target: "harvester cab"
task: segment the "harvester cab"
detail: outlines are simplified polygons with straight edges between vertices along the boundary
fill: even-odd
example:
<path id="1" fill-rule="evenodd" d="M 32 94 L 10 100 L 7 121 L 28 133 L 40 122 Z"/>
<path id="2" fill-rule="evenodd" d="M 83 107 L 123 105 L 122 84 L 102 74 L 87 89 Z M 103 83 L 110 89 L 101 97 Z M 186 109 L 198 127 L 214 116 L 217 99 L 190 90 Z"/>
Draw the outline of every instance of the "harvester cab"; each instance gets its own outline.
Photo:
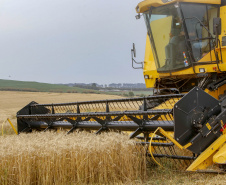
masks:
<path id="1" fill-rule="evenodd" d="M 224 49 L 226 36 L 225 35 L 224 15 L 225 9 L 225 1 L 217 0 L 212 1 L 194 0 L 190 1 L 182 0 L 177 1 L 173 0 L 169 1 L 165 0 L 147 0 L 138 4 L 136 10 L 139 14 L 142 13 L 147 27 L 147 35 L 146 50 L 144 64 L 144 76 L 147 88 L 175 88 L 182 92 L 189 92 L 193 87 L 198 86 L 203 89 L 206 89 L 208 84 L 224 77 L 225 67 L 223 60 L 225 53 Z"/>
<path id="2" fill-rule="evenodd" d="M 216 170 L 224 170 L 226 165 L 226 100 L 225 96 L 226 84 L 226 66 L 224 62 L 226 54 L 226 24 L 224 24 L 226 17 L 226 0 L 145 0 L 136 7 L 137 14 L 136 19 L 143 15 L 147 28 L 147 34 L 145 58 L 143 63 L 137 63 L 143 70 L 144 77 L 147 88 L 157 88 L 157 94 L 141 98 L 135 98 L 108 100 L 78 102 L 51 104 L 40 104 L 32 102 L 17 112 L 17 123 L 18 133 L 26 132 L 65 129 L 70 133 L 76 130 L 83 130 L 98 134 L 111 130 L 130 133 L 130 138 L 135 138 L 142 144 L 148 146 L 147 159 L 161 166 L 165 164 L 172 164 L 165 161 L 173 161 L 176 167 L 184 168 L 188 171 L 204 171 L 211 170 L 213 165 L 221 168 Z M 131 51 L 133 63 L 136 56 L 135 44 Z"/>

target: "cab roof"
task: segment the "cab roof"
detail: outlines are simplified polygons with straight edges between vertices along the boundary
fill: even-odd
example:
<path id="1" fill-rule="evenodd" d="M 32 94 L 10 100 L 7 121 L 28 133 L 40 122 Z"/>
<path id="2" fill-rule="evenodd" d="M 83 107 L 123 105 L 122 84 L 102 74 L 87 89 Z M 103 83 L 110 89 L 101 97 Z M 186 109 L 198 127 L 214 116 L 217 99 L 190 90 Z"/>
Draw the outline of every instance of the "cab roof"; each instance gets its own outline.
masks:
<path id="1" fill-rule="evenodd" d="M 137 5 L 136 9 L 137 13 L 142 13 L 148 10 L 150 8 L 148 7 L 154 6 L 152 7 L 157 7 L 165 5 L 170 4 L 177 2 L 181 2 L 194 3 L 211 4 L 221 4 L 221 0 L 145 0 L 141 2 Z"/>

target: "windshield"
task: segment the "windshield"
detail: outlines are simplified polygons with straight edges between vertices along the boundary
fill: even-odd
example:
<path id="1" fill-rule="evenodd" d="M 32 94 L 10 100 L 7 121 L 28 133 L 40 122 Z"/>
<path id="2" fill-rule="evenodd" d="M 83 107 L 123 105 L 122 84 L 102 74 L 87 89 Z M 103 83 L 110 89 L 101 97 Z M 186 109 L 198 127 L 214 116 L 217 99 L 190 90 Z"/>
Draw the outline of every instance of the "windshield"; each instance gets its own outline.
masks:
<path id="1" fill-rule="evenodd" d="M 147 27 L 157 68 L 157 72 L 165 72 L 174 71 L 188 67 L 191 65 L 191 62 L 198 62 L 202 58 L 214 48 L 213 27 L 213 18 L 218 16 L 218 6 L 212 5 L 201 4 L 181 3 L 177 3 L 173 4 L 159 7 L 153 7 L 148 11 L 144 13 L 145 22 Z"/>
<path id="2" fill-rule="evenodd" d="M 214 45 L 213 30 L 213 18 L 218 17 L 218 6 L 214 5 L 198 4 L 192 4 L 182 3 L 181 5 L 182 13 L 183 11 L 184 20 L 188 34 L 188 40 L 193 56 L 194 61 L 197 62 L 213 49 Z"/>
<path id="3" fill-rule="evenodd" d="M 148 30 L 149 35 L 151 39 L 152 47 L 156 63 L 157 69 L 159 71 L 170 71 L 190 66 L 190 61 L 188 57 L 186 46 L 184 28 L 182 22 L 182 17 L 180 13 L 180 9 L 179 9 L 177 4 L 172 4 L 174 5 L 170 5 L 154 8 L 149 12 L 144 13 L 145 20 Z"/>

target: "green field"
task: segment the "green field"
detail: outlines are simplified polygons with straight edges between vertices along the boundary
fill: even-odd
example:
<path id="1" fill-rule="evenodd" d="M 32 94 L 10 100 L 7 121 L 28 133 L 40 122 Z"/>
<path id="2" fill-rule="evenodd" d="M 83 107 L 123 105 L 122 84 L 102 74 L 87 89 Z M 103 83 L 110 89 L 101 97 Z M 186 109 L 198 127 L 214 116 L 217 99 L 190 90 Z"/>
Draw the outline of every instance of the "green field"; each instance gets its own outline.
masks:
<path id="1" fill-rule="evenodd" d="M 39 92 L 53 92 L 72 93 L 98 93 L 98 91 L 94 90 L 78 88 L 79 87 L 71 87 L 64 85 L 50 84 L 46 83 L 32 82 L 21 81 L 7 80 L 0 79 L 0 90 L 16 91 L 20 91 Z"/>
<path id="2" fill-rule="evenodd" d="M 66 85 L 51 84 L 47 83 L 32 82 L 24 81 L 6 80 L 0 79 L 0 91 L 18 91 L 37 92 L 48 92 L 67 93 L 87 93 L 106 94 L 115 95 L 126 96 L 124 97 L 129 96 L 129 91 L 110 91 L 104 92 L 106 91 L 101 91 L 90 89 L 81 88 L 77 87 L 70 87 Z M 132 91 L 135 97 L 136 96 L 145 96 L 152 95 L 152 91 L 150 88 L 150 91 Z"/>

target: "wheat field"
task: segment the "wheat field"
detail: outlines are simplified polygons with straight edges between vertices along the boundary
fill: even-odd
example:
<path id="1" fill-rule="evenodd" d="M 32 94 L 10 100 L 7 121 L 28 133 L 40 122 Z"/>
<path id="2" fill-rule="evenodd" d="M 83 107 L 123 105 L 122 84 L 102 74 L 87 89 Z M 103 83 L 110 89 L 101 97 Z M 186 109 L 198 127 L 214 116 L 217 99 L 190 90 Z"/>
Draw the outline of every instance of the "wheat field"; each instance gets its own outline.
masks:
<path id="1" fill-rule="evenodd" d="M 0 184 L 10 185 L 15 184 L 21 185 L 38 184 L 101 184 L 145 184 L 162 185 L 187 184 L 191 185 L 195 184 L 199 185 L 226 184 L 226 175 L 222 174 L 189 173 L 182 171 L 175 171 L 167 168 L 163 169 L 156 166 L 150 166 L 146 164 L 144 148 L 137 146 L 134 140 L 129 140 L 127 135 L 116 133 L 105 133 L 97 136 L 92 133 L 74 133 L 66 136 L 64 132 L 56 133 L 50 132 L 42 133 L 22 134 L 17 136 L 6 121 L 3 129 L 4 135 L 0 137 Z M 0 94 L 0 128 L 2 128 L 2 124 L 7 118 L 11 119 L 14 125 L 16 125 L 16 112 L 32 101 L 40 103 L 48 103 L 71 102 L 90 100 L 107 99 L 116 99 L 121 97 L 117 96 L 97 94 L 46 93 L 28 92 L 12 92 L 2 91 Z"/>
<path id="2" fill-rule="evenodd" d="M 128 139 L 127 135 L 115 133 L 105 133 L 97 136 L 93 134 L 83 132 L 67 135 L 63 131 L 60 133 L 47 132 L 28 134 L 22 134 L 18 136 L 7 136 L 0 139 L 0 144 L 1 148 L 0 153 L 0 178 L 1 184 L 18 184 L 22 185 L 27 184 L 38 184 L 42 185 L 59 184 L 106 184 L 142 182 L 146 179 L 146 171 L 145 150 L 141 147 L 136 145 L 135 141 Z"/>

